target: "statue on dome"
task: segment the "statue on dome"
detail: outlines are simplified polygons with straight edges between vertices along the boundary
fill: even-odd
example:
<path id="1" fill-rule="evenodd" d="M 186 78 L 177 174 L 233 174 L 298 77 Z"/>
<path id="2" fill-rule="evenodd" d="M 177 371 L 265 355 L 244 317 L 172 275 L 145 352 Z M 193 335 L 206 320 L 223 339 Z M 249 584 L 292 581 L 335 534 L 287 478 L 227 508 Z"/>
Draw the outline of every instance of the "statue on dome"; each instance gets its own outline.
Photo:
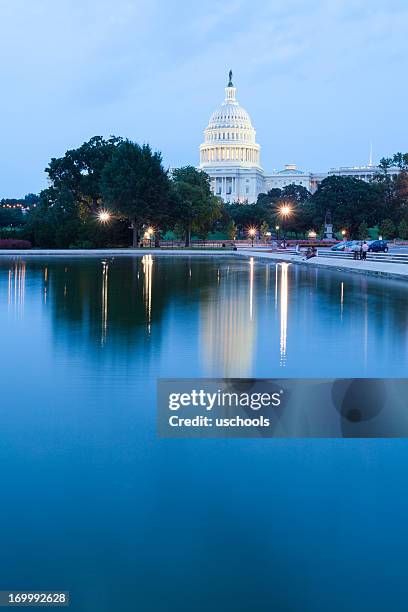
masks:
<path id="1" fill-rule="evenodd" d="M 228 87 L 233 87 L 232 79 L 233 73 L 231 69 L 229 72 L 229 80 Z"/>

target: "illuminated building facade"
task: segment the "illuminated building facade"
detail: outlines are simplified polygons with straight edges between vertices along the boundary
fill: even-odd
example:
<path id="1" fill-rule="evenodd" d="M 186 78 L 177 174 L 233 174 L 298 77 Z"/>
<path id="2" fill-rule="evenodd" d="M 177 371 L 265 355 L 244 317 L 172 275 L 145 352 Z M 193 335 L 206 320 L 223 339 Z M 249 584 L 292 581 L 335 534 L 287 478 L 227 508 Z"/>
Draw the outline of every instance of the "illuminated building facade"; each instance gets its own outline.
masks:
<path id="1" fill-rule="evenodd" d="M 224 102 L 214 111 L 204 132 L 204 141 L 200 147 L 200 161 L 199 168 L 209 175 L 213 193 L 227 202 L 255 202 L 259 194 L 275 188 L 282 189 L 291 184 L 303 186 L 312 193 L 316 191 L 321 181 L 330 176 L 350 176 L 366 181 L 372 181 L 379 168 L 372 161 L 372 152 L 367 166 L 358 166 L 333 168 L 326 172 L 317 173 L 300 170 L 295 164 L 287 164 L 283 169 L 265 173 L 261 165 L 260 146 L 256 141 L 256 132 L 248 113 L 239 103 L 236 97 L 236 88 L 232 81 L 232 72 L 230 71 Z M 389 174 L 398 174 L 399 168 L 392 168 Z"/>

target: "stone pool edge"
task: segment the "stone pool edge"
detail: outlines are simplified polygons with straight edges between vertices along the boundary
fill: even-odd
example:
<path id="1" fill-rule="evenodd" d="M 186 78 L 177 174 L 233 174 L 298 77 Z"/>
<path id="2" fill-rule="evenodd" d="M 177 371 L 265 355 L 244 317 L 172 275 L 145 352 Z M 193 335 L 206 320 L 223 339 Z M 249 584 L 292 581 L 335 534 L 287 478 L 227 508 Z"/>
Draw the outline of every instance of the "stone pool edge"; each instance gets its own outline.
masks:
<path id="1" fill-rule="evenodd" d="M 216 256 L 227 256 L 252 257 L 266 261 L 284 262 L 307 266 L 318 267 L 341 272 L 349 272 L 374 276 L 383 278 L 408 279 L 408 264 L 385 263 L 368 261 L 338 260 L 329 259 L 322 256 L 306 261 L 294 254 L 274 253 L 249 249 L 241 249 L 237 251 L 225 250 L 199 250 L 153 249 L 80 249 L 74 250 L 68 249 L 8 250 L 0 251 L 0 259 L 15 256 L 33 257 L 40 256 L 75 257 L 104 256 L 108 257 L 117 256 L 129 256 L 151 254 L 158 256 Z"/>

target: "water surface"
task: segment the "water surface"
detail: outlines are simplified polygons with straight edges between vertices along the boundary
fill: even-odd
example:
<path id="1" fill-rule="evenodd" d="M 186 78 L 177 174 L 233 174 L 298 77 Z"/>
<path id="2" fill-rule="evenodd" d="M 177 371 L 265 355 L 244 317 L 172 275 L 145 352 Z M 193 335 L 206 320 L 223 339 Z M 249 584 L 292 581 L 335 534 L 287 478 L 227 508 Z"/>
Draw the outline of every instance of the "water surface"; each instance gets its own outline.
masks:
<path id="1" fill-rule="evenodd" d="M 157 440 L 155 429 L 155 393 L 157 377 L 253 376 L 338 377 L 405 377 L 408 365 L 408 285 L 402 282 L 234 257 L 145 257 L 115 258 L 0 258 L 0 315 L 1 359 L 0 446 L 2 544 L 0 550 L 0 589 L 58 589 L 71 591 L 71 610 L 89 612 L 240 610 L 316 611 L 337 610 L 406 610 L 405 552 L 407 544 L 406 441 L 298 440 Z"/>

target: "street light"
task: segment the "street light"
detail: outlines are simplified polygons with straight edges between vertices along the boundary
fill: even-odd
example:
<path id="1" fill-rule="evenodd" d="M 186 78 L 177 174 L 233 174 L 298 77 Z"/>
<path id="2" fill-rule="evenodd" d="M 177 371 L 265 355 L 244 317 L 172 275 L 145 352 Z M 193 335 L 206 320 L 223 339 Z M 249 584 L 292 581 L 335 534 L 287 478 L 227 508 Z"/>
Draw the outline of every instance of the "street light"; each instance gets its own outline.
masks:
<path id="1" fill-rule="evenodd" d="M 153 236 L 155 232 L 153 227 L 149 226 L 151 227 L 148 227 L 146 232 L 148 237 L 150 241 L 150 248 L 151 246 L 152 236 Z"/>
<path id="2" fill-rule="evenodd" d="M 290 215 L 292 211 L 290 206 L 288 205 L 282 205 L 280 209 L 280 214 L 285 218 Z"/>
<path id="3" fill-rule="evenodd" d="M 110 212 L 104 209 L 101 209 L 98 214 L 98 218 L 101 223 L 106 224 L 110 221 L 112 216 Z"/>
<path id="4" fill-rule="evenodd" d="M 344 228 L 341 232 L 343 239 L 344 241 L 347 233 L 347 232 Z"/>
<path id="5" fill-rule="evenodd" d="M 256 235 L 256 228 L 254 227 L 252 227 L 248 229 L 248 235 L 249 235 L 251 239 L 252 247 L 254 246 L 254 239 Z"/>
<path id="6" fill-rule="evenodd" d="M 283 242 L 283 247 L 286 248 L 286 239 L 284 227 L 284 224 L 286 220 L 292 213 L 292 209 L 290 205 L 288 204 L 284 204 L 280 206 L 279 210 L 279 214 L 282 218 L 282 222 Z"/>

